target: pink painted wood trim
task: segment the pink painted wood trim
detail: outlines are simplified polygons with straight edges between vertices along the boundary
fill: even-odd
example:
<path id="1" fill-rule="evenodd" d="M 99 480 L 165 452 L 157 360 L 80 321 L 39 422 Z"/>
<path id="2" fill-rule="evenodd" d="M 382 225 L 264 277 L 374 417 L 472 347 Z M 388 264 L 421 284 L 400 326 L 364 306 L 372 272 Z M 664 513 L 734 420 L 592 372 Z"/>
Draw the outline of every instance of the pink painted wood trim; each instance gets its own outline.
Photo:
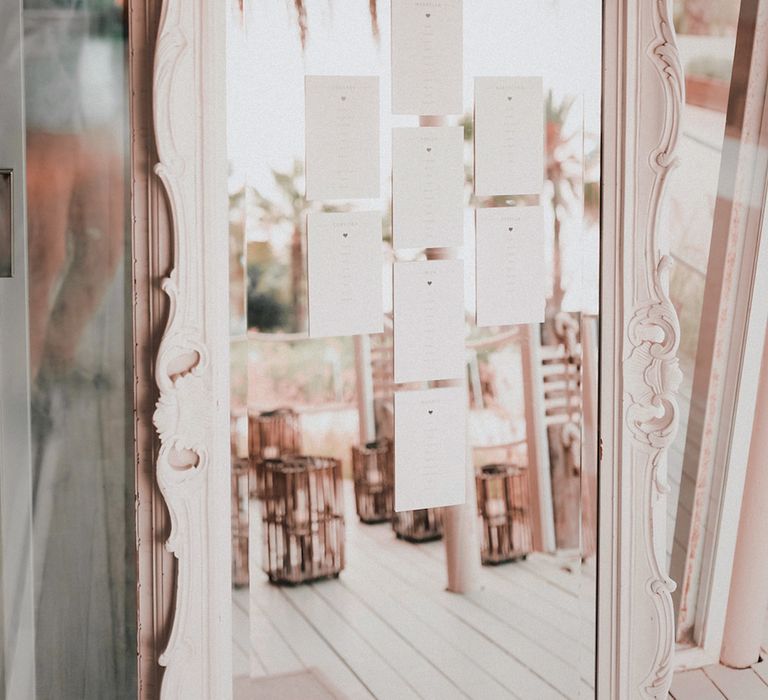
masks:
<path id="1" fill-rule="evenodd" d="M 670 592 L 675 588 L 665 572 L 666 482 L 666 453 L 676 434 L 678 410 L 676 396 L 681 377 L 677 360 L 680 329 L 668 292 L 669 259 L 664 238 L 666 184 L 675 164 L 684 86 L 671 16 L 671 3 L 666 0 L 623 0 L 604 4 L 601 284 L 600 431 L 601 437 L 598 596 L 598 641 L 597 696 L 618 699 L 666 699 L 671 680 L 674 656 L 674 617 Z"/>
<path id="2" fill-rule="evenodd" d="M 147 182 L 153 197 L 160 190 L 166 209 L 151 208 L 143 214 L 154 224 L 148 235 L 148 297 L 163 294 L 164 313 L 152 316 L 152 330 L 159 324 L 154 343 L 139 354 L 142 364 L 148 352 L 154 363 L 137 381 L 141 393 L 158 397 L 151 419 L 157 434 L 152 459 L 154 474 L 170 518 L 152 522 L 151 539 L 161 539 L 176 561 L 169 635 L 162 640 L 155 636 L 154 643 L 164 645 L 157 659 L 165 669 L 160 680 L 159 697 L 165 700 L 227 700 L 232 694 L 229 355 L 228 299 L 227 205 L 226 174 L 225 64 L 226 15 L 217 0 L 163 0 L 151 6 L 162 10 L 152 15 L 154 52 L 151 61 L 151 117 L 144 114 L 154 136 L 153 177 Z M 155 229 L 155 215 L 164 225 Z M 151 370 L 152 385 L 145 383 Z M 170 618 L 162 614 L 164 626 Z"/>
<path id="3" fill-rule="evenodd" d="M 541 344 L 539 326 L 531 324 L 520 327 L 520 346 L 526 432 L 526 450 L 529 473 L 529 484 L 531 495 L 533 530 L 533 544 L 536 551 L 555 552 L 556 545 L 553 502 L 548 439 L 544 401 L 544 388 L 542 374 Z"/>
<path id="4" fill-rule="evenodd" d="M 131 0 L 128 5 L 129 75 L 131 125 L 131 204 L 133 303 L 134 414 L 136 517 L 138 635 L 137 643 L 138 692 L 139 700 L 158 700 L 162 675 L 159 657 L 167 641 L 172 620 L 176 570 L 174 556 L 162 546 L 170 531 L 168 512 L 158 487 L 155 472 L 158 444 L 152 420 L 157 393 L 154 377 L 154 362 L 164 319 L 168 312 L 168 301 L 156 283 L 170 270 L 172 234 L 167 215 L 167 202 L 152 168 L 156 160 L 152 122 L 152 72 L 155 39 L 159 23 L 161 0 Z"/>
<path id="5" fill-rule="evenodd" d="M 763 356 L 758 388 L 758 398 L 754 416 L 753 427 L 736 547 L 721 655 L 721 663 L 736 668 L 747 668 L 758 661 L 768 607 L 768 503 L 768 342 L 764 342 Z"/>
<path id="6" fill-rule="evenodd" d="M 742 381 L 745 372 L 758 372 L 760 357 L 747 338 L 754 333 L 750 319 L 754 302 L 755 264 L 759 247 L 765 183 L 768 173 L 761 150 L 768 146 L 768 124 L 766 106 L 768 78 L 768 0 L 744 0 L 741 5 L 720 175 L 710 251 L 694 379 L 684 469 L 695 482 L 691 522 L 679 522 L 675 539 L 687 542 L 686 556 L 672 559 L 670 574 L 679 584 L 677 624 L 679 641 L 691 641 L 703 650 L 710 663 L 719 659 L 747 457 L 750 423 L 743 418 L 753 413 L 755 384 Z"/>

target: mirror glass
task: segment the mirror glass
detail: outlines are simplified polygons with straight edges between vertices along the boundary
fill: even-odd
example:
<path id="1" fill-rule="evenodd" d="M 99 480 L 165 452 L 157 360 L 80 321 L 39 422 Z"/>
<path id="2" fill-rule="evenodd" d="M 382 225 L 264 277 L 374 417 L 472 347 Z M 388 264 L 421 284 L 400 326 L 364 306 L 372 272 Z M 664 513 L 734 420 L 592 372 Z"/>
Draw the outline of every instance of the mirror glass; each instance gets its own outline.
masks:
<path id="1" fill-rule="evenodd" d="M 137 633 L 136 574 L 133 324 L 129 123 L 127 4 L 117 0 L 23 0 L 23 45 L 26 183 L 15 182 L 15 187 L 26 187 L 31 442 L 33 506 L 32 539 L 35 622 L 35 681 L 37 697 L 136 698 L 138 683 L 135 657 Z"/>
<path id="2" fill-rule="evenodd" d="M 439 120 L 391 114 L 391 2 L 266 3 L 244 0 L 228 8 L 228 116 L 232 391 L 233 619 L 236 697 L 368 697 L 585 698 L 594 696 L 596 521 L 598 255 L 599 242 L 601 2 L 524 2 L 520 0 L 465 0 L 463 4 L 463 113 Z M 467 398 L 466 505 L 393 513 L 394 391 L 441 386 L 442 382 L 395 383 L 393 375 L 393 262 L 452 258 L 463 260 L 466 339 L 463 379 L 453 383 Z M 310 203 L 305 196 L 305 79 L 306 75 L 379 76 L 381 105 L 379 136 L 381 198 Z M 383 332 L 370 335 L 308 338 L 307 216 L 324 211 L 372 211 L 382 214 Z M 465 178 L 463 192 L 463 245 L 451 249 L 392 247 L 392 128 L 421 126 L 462 126 Z M 478 76 L 536 76 L 543 80 L 543 187 L 540 195 L 479 197 L 474 194 L 474 79 Z M 537 205 L 541 207 L 540 257 L 544 323 L 478 327 L 475 323 L 475 209 Z"/>
<path id="3" fill-rule="evenodd" d="M 725 157 L 729 143 L 736 144 L 741 135 L 725 127 L 738 27 L 740 0 L 694 2 L 676 1 L 675 24 L 681 61 L 685 72 L 686 98 L 682 113 L 679 147 L 679 168 L 670 182 L 669 219 L 670 250 L 674 263 L 670 278 L 670 295 L 679 316 L 681 333 L 679 356 L 683 379 L 679 392 L 680 427 L 668 457 L 669 492 L 667 531 L 667 558 L 671 578 L 678 584 L 673 596 L 677 621 L 677 641 L 687 646 L 694 643 L 704 621 L 697 617 L 698 601 L 708 593 L 701 587 L 702 565 L 712 548 L 706 533 L 717 517 L 718 485 L 723 469 L 712 457 L 711 435 L 705 436 L 705 412 L 711 401 L 709 371 L 713 362 L 712 343 L 713 320 L 721 283 L 723 240 L 727 233 L 727 216 L 717 221 L 716 208 L 727 204 L 727 199 L 718 197 L 719 184 L 732 177 L 736 159 Z"/>

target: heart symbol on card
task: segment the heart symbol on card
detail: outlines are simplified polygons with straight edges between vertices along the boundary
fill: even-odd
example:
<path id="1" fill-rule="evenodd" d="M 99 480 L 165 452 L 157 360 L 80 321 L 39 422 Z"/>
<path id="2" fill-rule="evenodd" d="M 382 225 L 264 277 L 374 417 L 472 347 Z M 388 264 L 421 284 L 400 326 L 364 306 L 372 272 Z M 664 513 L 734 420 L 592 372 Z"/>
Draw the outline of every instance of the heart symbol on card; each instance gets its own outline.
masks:
<path id="1" fill-rule="evenodd" d="M 426 150 L 428 153 L 432 151 L 432 148 L 431 147 L 427 147 Z"/>
<path id="2" fill-rule="evenodd" d="M 344 238 L 347 238 L 348 237 L 348 233 L 344 233 L 342 234 Z"/>
<path id="3" fill-rule="evenodd" d="M 428 286 L 431 286 L 432 285 L 432 281 L 430 280 L 427 281 Z"/>
<path id="4" fill-rule="evenodd" d="M 432 415 L 433 413 L 433 409 L 429 409 L 428 411 L 429 415 Z"/>
<path id="5" fill-rule="evenodd" d="M 430 18 L 431 17 L 431 13 L 426 13 L 426 18 Z"/>
<path id="6" fill-rule="evenodd" d="M 341 101 L 346 101 L 347 97 L 345 96 L 341 96 Z"/>
<path id="7" fill-rule="evenodd" d="M 509 232 L 512 232 L 514 230 L 513 227 L 510 226 L 508 229 Z"/>
<path id="8" fill-rule="evenodd" d="M 507 98 L 509 102 L 510 101 L 512 100 L 512 96 L 508 96 Z"/>

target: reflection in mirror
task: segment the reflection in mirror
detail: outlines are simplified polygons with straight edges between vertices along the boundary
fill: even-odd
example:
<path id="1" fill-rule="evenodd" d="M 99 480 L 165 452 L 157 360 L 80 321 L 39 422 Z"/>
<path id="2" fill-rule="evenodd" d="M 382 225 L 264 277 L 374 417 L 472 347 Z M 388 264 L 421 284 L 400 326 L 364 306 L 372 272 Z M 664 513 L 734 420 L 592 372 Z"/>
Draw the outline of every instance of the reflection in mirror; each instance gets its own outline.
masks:
<path id="1" fill-rule="evenodd" d="M 228 128 L 230 163 L 230 257 L 232 381 L 233 617 L 236 697 L 448 697 L 573 698 L 594 696 L 596 525 L 598 241 L 600 58 L 600 2 L 527 4 L 519 0 L 464 0 L 463 115 L 437 118 L 393 116 L 390 101 L 390 2 L 369 3 L 235 3 L 229 15 Z M 392 262 L 448 258 L 463 259 L 466 330 L 464 380 L 447 383 L 460 389 L 468 409 L 467 504 L 394 513 L 394 391 L 445 385 L 446 381 L 394 384 Z M 382 105 L 380 135 L 381 199 L 310 202 L 305 199 L 304 75 L 379 75 Z M 308 338 L 306 218 L 316 211 L 381 211 L 383 215 L 381 257 L 384 283 L 384 332 L 372 335 Z M 464 140 L 463 247 L 393 249 L 391 215 L 392 127 L 461 126 Z M 544 184 L 540 195 L 478 197 L 474 193 L 474 76 L 542 76 L 544 112 Z M 482 207 L 539 205 L 543 213 L 542 264 L 546 302 L 543 323 L 484 327 L 475 326 L 475 210 Z"/>
<path id="2" fill-rule="evenodd" d="M 681 319 L 680 357 L 684 378 L 681 394 L 682 427 L 669 458 L 670 493 L 667 552 L 671 576 L 678 583 L 674 596 L 677 639 L 677 673 L 671 692 L 678 698 L 697 680 L 697 692 L 720 692 L 731 697 L 757 697 L 765 694 L 764 682 L 757 680 L 755 691 L 715 687 L 714 675 L 734 669 L 740 683 L 759 673 L 765 654 L 768 624 L 765 618 L 766 599 L 761 570 L 764 539 L 764 450 L 765 362 L 762 357 L 766 318 L 765 267 L 765 207 L 768 177 L 764 155 L 766 139 L 766 4 L 757 0 L 729 0 L 725 2 L 680 3 L 676 19 L 686 76 L 687 98 L 681 117 L 681 172 L 671 191 L 671 250 L 678 264 L 671 280 L 671 295 Z"/>
<path id="3" fill-rule="evenodd" d="M 135 474 L 133 428 L 133 330 L 131 292 L 130 190 L 128 184 L 127 6 L 119 0 L 64 1 L 60 0 L 23 0 L 23 29 L 29 342 L 35 605 L 35 676 L 37 697 L 137 697 L 135 564 Z"/>
<path id="4" fill-rule="evenodd" d="M 681 329 L 679 357 L 684 379 L 679 391 L 680 428 L 669 452 L 669 480 L 671 489 L 668 501 L 667 554 L 671 577 L 678 585 L 673 595 L 677 626 L 677 641 L 686 645 L 693 644 L 703 625 L 698 617 L 703 562 L 711 555 L 705 532 L 718 515 L 708 504 L 719 501 L 718 490 L 723 468 L 716 466 L 713 449 L 717 429 L 705 429 L 706 410 L 718 394 L 717 380 L 709 377 L 717 362 L 713 358 L 716 309 L 720 303 L 728 228 L 727 199 L 718 199 L 719 185 L 732 178 L 735 159 L 724 158 L 729 135 L 735 145 L 740 138 L 733 128 L 727 133 L 726 120 L 741 0 L 698 3 L 680 2 L 676 16 L 676 29 L 680 54 L 686 77 L 686 101 L 682 113 L 679 152 L 680 169 L 673 178 L 670 191 L 670 251 L 675 262 L 670 279 L 670 295 L 678 313 Z"/>

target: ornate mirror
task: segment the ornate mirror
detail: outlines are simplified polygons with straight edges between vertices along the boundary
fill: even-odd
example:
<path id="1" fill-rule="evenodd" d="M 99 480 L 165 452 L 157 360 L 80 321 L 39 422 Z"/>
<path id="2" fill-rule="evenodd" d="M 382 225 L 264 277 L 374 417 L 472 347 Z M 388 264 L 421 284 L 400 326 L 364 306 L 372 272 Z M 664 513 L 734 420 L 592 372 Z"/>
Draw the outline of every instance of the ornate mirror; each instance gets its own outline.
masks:
<path id="1" fill-rule="evenodd" d="M 154 121 L 159 163 L 174 232 L 173 268 L 163 287 L 172 301 L 155 372 L 161 396 L 154 420 L 161 439 L 158 479 L 171 515 L 170 547 L 179 561 L 173 629 L 164 657 L 164 697 L 224 697 L 287 691 L 356 697 L 417 696 L 437 692 L 493 697 L 666 697 L 674 653 L 672 588 L 663 559 L 667 449 L 676 432 L 678 322 L 669 297 L 664 208 L 667 178 L 674 164 L 683 87 L 667 3 L 558 3 L 462 2 L 461 104 L 442 119 L 403 106 L 401 51 L 419 52 L 426 63 L 455 55 L 450 25 L 431 23 L 456 2 L 375 2 L 352 9 L 338 5 L 236 3 L 226 8 L 165 0 L 155 60 Z M 445 129 L 457 135 L 463 169 L 460 241 L 405 246 L 392 239 L 393 224 L 413 194 L 421 205 L 445 190 L 395 192 L 407 167 L 422 167 L 416 150 L 398 155 L 399 130 Z M 459 300 L 464 336 L 460 372 L 410 375 L 397 365 L 426 350 L 397 344 L 429 327 L 441 341 L 434 362 L 450 361 L 442 305 L 414 321 L 408 314 L 426 293 L 403 282 L 420 265 L 427 285 L 464 263 L 451 289 Z M 350 312 L 328 316 L 313 285 L 343 278 L 343 256 L 319 257 L 314 243 L 335 225 L 369 227 L 359 213 L 377 211 L 376 246 L 354 260 L 376 263 L 340 293 Z M 481 254 L 488 218 L 536 233 L 513 246 L 511 257 Z M 367 306 L 370 277 L 381 276 L 381 326 L 362 333 L 316 331 L 356 324 L 357 307 Z M 498 279 L 527 280 L 484 307 L 489 271 L 511 262 Z M 487 90 L 512 129 L 494 150 Z M 447 408 L 458 422 L 442 421 L 443 432 L 410 429 Z M 478 324 L 497 305 L 526 313 Z M 510 171 L 504 147 L 532 154 Z M 355 195 L 324 189 L 332 172 Z M 450 69 L 431 63 L 431 79 L 442 86 Z M 535 209 L 533 224 L 502 217 Z M 446 176 L 447 168 L 420 171 L 424 180 Z M 438 99 L 427 80 L 419 94 Z M 403 489 L 412 476 L 421 489 Z"/>

